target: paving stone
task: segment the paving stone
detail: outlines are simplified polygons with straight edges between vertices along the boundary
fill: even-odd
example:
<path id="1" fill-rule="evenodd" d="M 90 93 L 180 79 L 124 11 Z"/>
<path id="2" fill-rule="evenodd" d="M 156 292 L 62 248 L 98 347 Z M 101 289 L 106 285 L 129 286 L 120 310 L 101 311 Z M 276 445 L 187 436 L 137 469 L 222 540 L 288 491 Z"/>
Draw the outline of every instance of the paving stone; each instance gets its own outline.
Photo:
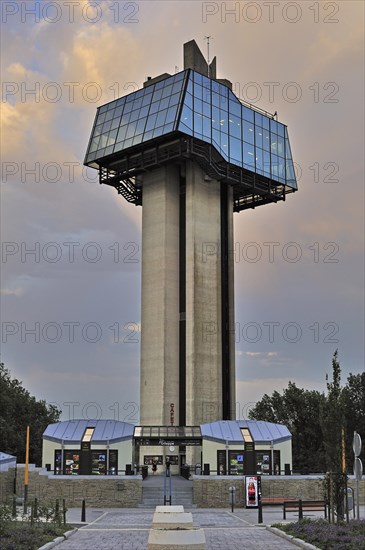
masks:
<path id="1" fill-rule="evenodd" d="M 268 531 L 264 527 L 255 525 L 257 515 L 253 515 L 242 509 L 233 514 L 224 510 L 192 510 L 194 527 L 203 528 L 206 540 L 206 550 L 251 550 L 296 550 L 297 546 Z M 146 550 L 153 516 L 153 511 L 129 509 L 107 511 L 90 524 L 81 528 L 69 539 L 57 546 L 57 550 L 83 550 L 87 549 L 108 550 Z"/>

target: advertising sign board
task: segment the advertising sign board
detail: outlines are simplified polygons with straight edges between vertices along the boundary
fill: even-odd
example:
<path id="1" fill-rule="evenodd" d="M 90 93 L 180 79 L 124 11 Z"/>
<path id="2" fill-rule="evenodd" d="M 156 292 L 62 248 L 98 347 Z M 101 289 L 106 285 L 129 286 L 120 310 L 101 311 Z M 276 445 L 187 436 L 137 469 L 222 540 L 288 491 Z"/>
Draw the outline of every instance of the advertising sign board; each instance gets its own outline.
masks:
<path id="1" fill-rule="evenodd" d="M 259 504 L 259 501 L 261 493 L 261 476 L 245 476 L 245 498 L 246 508 L 257 508 Z"/>

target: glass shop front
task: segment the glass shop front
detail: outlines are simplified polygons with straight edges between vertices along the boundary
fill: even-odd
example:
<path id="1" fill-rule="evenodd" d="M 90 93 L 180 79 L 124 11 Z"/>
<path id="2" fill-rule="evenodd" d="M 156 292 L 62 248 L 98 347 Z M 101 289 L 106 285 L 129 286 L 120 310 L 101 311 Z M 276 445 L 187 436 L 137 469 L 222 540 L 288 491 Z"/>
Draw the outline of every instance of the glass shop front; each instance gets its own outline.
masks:
<path id="1" fill-rule="evenodd" d="M 83 449 L 64 450 L 60 449 L 55 450 L 55 474 L 74 475 L 118 475 L 118 451 L 105 449 Z"/>

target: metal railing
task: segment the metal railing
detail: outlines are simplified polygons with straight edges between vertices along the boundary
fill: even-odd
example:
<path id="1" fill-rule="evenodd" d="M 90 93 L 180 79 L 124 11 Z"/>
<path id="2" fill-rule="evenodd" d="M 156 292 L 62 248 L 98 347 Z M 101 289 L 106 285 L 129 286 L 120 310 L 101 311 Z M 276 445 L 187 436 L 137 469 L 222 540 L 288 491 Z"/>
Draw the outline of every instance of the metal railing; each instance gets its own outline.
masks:
<path id="1" fill-rule="evenodd" d="M 172 503 L 172 476 L 169 468 L 166 468 L 164 474 L 164 505 L 171 505 Z"/>

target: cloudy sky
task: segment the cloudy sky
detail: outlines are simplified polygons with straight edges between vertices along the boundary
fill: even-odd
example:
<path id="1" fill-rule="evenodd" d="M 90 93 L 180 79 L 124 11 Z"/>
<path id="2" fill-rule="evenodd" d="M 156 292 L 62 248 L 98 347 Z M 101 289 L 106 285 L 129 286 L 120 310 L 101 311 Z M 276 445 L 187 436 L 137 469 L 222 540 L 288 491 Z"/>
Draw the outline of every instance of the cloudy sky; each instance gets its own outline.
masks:
<path id="1" fill-rule="evenodd" d="M 112 188 L 98 185 L 96 171 L 81 167 L 97 106 L 141 87 L 146 77 L 183 69 L 182 44 L 194 38 L 206 54 L 205 36 L 212 35 L 210 53 L 218 58 L 218 77 L 231 79 L 236 95 L 268 111 L 278 111 L 280 121 L 288 125 L 300 190 L 283 202 L 234 215 L 235 249 L 237 415 L 246 418 L 250 407 L 266 393 L 285 388 L 290 380 L 305 388 L 324 390 L 326 373 L 331 374 L 331 356 L 338 347 L 343 376 L 364 370 L 364 273 L 363 268 L 364 186 L 364 71 L 364 5 L 362 1 L 312 2 L 89 1 L 59 2 L 2 1 L 2 140 L 1 235 L 2 245 L 1 284 L 1 360 L 32 394 L 60 406 L 64 419 L 101 417 L 138 422 L 139 398 L 141 243 L 141 208 L 126 203 Z"/>

